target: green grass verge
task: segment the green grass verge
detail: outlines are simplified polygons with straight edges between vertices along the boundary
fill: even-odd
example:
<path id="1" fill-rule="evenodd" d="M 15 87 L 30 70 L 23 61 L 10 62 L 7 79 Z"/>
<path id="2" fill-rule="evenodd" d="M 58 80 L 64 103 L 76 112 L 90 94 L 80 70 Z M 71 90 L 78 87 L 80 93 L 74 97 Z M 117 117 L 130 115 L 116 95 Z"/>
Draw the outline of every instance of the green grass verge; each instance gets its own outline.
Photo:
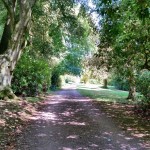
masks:
<path id="1" fill-rule="evenodd" d="M 44 98 L 43 96 L 50 95 L 54 94 L 54 91 L 50 90 L 49 90 L 45 93 L 41 94 L 37 97 L 26 97 L 26 100 L 31 103 L 36 103 L 41 101 L 45 99 Z"/>
<path id="2" fill-rule="evenodd" d="M 111 87 L 107 89 L 104 89 L 98 86 L 83 85 L 79 85 L 77 88 L 77 89 L 82 95 L 87 96 L 93 99 L 97 99 L 95 100 L 100 101 L 113 102 L 126 103 L 129 101 L 126 99 L 128 95 L 128 92 L 126 91 L 117 90 Z"/>
<path id="3" fill-rule="evenodd" d="M 26 97 L 26 100 L 31 103 L 35 103 L 41 101 L 42 101 L 42 99 L 38 97 Z"/>

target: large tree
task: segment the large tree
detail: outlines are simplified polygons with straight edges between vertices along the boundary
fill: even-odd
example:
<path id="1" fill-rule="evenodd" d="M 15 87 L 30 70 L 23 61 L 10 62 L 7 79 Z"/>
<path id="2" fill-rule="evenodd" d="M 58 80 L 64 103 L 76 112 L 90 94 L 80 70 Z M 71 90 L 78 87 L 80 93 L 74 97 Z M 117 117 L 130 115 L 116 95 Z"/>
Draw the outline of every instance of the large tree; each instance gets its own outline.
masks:
<path id="1" fill-rule="evenodd" d="M 7 9 L 6 21 L 3 32 L 0 45 L 0 93 L 1 91 L 0 97 L 3 98 L 6 94 L 8 97 L 13 96 L 10 87 L 14 69 L 18 60 L 19 60 L 21 54 L 26 46 L 29 51 L 29 55 L 36 56 L 35 58 L 41 57 L 42 56 L 46 59 L 50 59 L 54 56 L 62 59 L 63 53 L 72 53 L 75 49 L 79 49 L 82 51 L 86 51 L 90 42 L 88 42 L 88 36 L 91 31 L 90 26 L 88 26 L 87 18 L 81 17 L 86 14 L 86 10 L 72 0 L 67 0 L 63 2 L 60 0 L 53 1 L 43 0 L 36 1 L 34 0 L 25 1 L 27 0 L 3 0 L 1 1 L 6 11 Z M 73 60 L 73 56 L 76 56 L 71 54 L 63 59 L 69 58 L 69 60 Z M 31 20 L 31 14 L 33 14 L 32 17 L 32 23 Z M 74 64 L 74 61 L 70 62 Z M 69 71 L 69 68 L 65 69 Z M 70 47 L 71 45 L 75 48 Z"/>
<path id="2" fill-rule="evenodd" d="M 61 29 L 60 25 L 62 25 L 62 21 L 69 17 L 68 14 L 69 14 L 66 10 L 72 10 L 73 0 L 68 0 L 63 3 L 60 1 L 53 1 L 53 2 L 45 0 L 41 0 L 37 1 L 37 5 L 35 6 L 36 0 L 0 0 L 1 4 L 3 5 L 3 9 L 7 11 L 5 19 L 4 29 L 2 34 L 0 45 L 0 97 L 3 98 L 6 94 L 9 98 L 13 96 L 12 92 L 10 88 L 11 86 L 11 82 L 16 64 L 20 57 L 24 49 L 29 43 L 31 51 L 36 51 L 40 50 L 42 54 L 48 54 L 48 53 L 52 54 L 53 49 L 56 53 L 54 49 L 57 48 L 62 49 L 62 40 Z M 51 17 L 53 16 L 57 17 L 57 21 L 54 21 L 55 19 Z M 31 16 L 34 11 L 34 17 Z M 52 39 L 53 43 L 49 41 Z M 56 28 L 59 32 L 56 32 Z M 50 29 L 53 30 L 54 31 L 50 31 Z M 64 19 L 60 18 L 64 17 Z M 74 19 L 76 18 L 72 18 L 72 20 Z M 39 33 L 42 32 L 42 34 Z M 32 17 L 32 22 L 31 20 Z"/>
<path id="3" fill-rule="evenodd" d="M 7 11 L 6 21 L 5 23 L 3 32 L 0 44 L 0 87 L 1 97 L 3 97 L 5 93 L 10 93 L 5 91 L 7 90 L 8 92 L 9 86 L 10 88 L 13 72 L 13 71 L 18 60 L 19 59 L 23 49 L 26 45 L 26 37 L 28 32 L 30 28 L 30 23 L 32 11 L 32 7 L 35 3 L 35 0 L 2 0 L 2 2 Z"/>

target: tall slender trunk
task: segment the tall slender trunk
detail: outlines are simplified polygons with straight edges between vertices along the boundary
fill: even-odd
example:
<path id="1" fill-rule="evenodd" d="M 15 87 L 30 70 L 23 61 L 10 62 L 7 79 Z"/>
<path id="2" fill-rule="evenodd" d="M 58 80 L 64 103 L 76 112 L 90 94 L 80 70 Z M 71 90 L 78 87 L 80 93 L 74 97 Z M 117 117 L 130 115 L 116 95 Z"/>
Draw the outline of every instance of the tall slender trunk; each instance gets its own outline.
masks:
<path id="1" fill-rule="evenodd" d="M 18 1 L 18 2 L 14 0 L 14 4 L 13 4 L 8 1 L 3 0 L 4 3 L 8 11 L 8 18 L 6 23 L 5 26 L 2 38 L 0 45 L 0 52 L 1 50 L 0 57 L 0 98 L 6 97 L 5 96 L 5 94 L 8 95 L 12 92 L 10 88 L 11 86 L 11 82 L 13 74 L 13 72 L 17 62 L 19 59 L 23 49 L 25 47 L 26 43 L 25 34 L 27 34 L 28 29 L 29 25 L 29 22 L 31 18 L 31 8 L 35 1 L 36 0 L 28 0 L 30 1 L 22 0 Z M 17 14 L 18 12 L 17 13 L 18 9 L 15 13 L 15 8 L 17 4 L 19 8 L 19 14 Z M 13 6 L 13 10 L 12 8 Z M 18 18 L 19 16 L 19 20 Z"/>
<path id="2" fill-rule="evenodd" d="M 106 89 L 108 88 L 108 83 L 107 79 L 104 79 L 103 82 L 103 88 L 107 88 Z"/>
<path id="3" fill-rule="evenodd" d="M 136 88 L 134 76 L 130 76 L 129 79 L 129 93 L 127 99 L 131 99 L 131 100 L 135 101 L 136 93 Z"/>

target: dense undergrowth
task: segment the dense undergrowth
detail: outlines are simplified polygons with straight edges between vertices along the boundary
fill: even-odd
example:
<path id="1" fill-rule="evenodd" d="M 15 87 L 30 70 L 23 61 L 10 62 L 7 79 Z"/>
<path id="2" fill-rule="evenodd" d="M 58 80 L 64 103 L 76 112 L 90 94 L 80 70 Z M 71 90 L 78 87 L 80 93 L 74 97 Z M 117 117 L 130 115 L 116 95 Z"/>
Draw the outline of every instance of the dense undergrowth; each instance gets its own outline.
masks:
<path id="1" fill-rule="evenodd" d="M 47 60 L 46 60 L 42 57 L 38 57 L 30 55 L 29 51 L 26 51 L 22 56 L 17 65 L 15 69 L 13 78 L 12 83 L 12 87 L 13 91 L 16 95 L 29 96 L 35 96 L 40 93 L 47 91 L 50 86 L 51 70 L 50 66 Z"/>

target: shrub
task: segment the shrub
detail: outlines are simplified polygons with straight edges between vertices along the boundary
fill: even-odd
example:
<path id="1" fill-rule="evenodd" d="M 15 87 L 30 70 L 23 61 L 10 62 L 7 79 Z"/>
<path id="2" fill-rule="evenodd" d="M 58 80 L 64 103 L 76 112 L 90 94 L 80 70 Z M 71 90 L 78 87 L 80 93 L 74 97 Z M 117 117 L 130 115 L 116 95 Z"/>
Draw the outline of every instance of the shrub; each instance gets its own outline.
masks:
<path id="1" fill-rule="evenodd" d="M 112 77 L 109 82 L 109 85 L 116 86 L 114 87 L 120 90 L 123 90 L 128 91 L 129 89 L 129 84 L 127 80 L 122 78 L 122 77 L 116 75 Z"/>
<path id="2" fill-rule="evenodd" d="M 141 72 L 140 73 L 137 78 L 137 88 L 140 93 L 144 96 L 142 99 L 142 105 L 143 105 L 147 108 L 149 107 L 150 109 L 150 71 L 146 70 L 144 70 Z"/>
<path id="3" fill-rule="evenodd" d="M 38 94 L 39 92 L 46 91 L 50 85 L 51 70 L 47 61 L 42 58 L 38 58 L 30 56 L 28 52 L 25 52 L 22 56 L 17 65 L 15 70 L 14 71 L 14 75 L 12 81 L 12 88 L 14 92 L 16 95 L 33 96 Z"/>
<path id="4" fill-rule="evenodd" d="M 84 74 L 81 79 L 81 83 L 82 82 L 86 84 L 88 82 L 89 78 L 90 77 L 86 74 Z"/>
<path id="5" fill-rule="evenodd" d="M 52 90 L 56 90 L 57 88 L 61 88 L 62 82 L 62 81 L 60 77 L 60 71 L 59 67 L 55 66 L 57 67 L 53 68 L 51 79 L 51 88 Z"/>
<path id="6" fill-rule="evenodd" d="M 89 83 L 94 84 L 99 84 L 101 82 L 96 79 L 89 79 Z"/>

